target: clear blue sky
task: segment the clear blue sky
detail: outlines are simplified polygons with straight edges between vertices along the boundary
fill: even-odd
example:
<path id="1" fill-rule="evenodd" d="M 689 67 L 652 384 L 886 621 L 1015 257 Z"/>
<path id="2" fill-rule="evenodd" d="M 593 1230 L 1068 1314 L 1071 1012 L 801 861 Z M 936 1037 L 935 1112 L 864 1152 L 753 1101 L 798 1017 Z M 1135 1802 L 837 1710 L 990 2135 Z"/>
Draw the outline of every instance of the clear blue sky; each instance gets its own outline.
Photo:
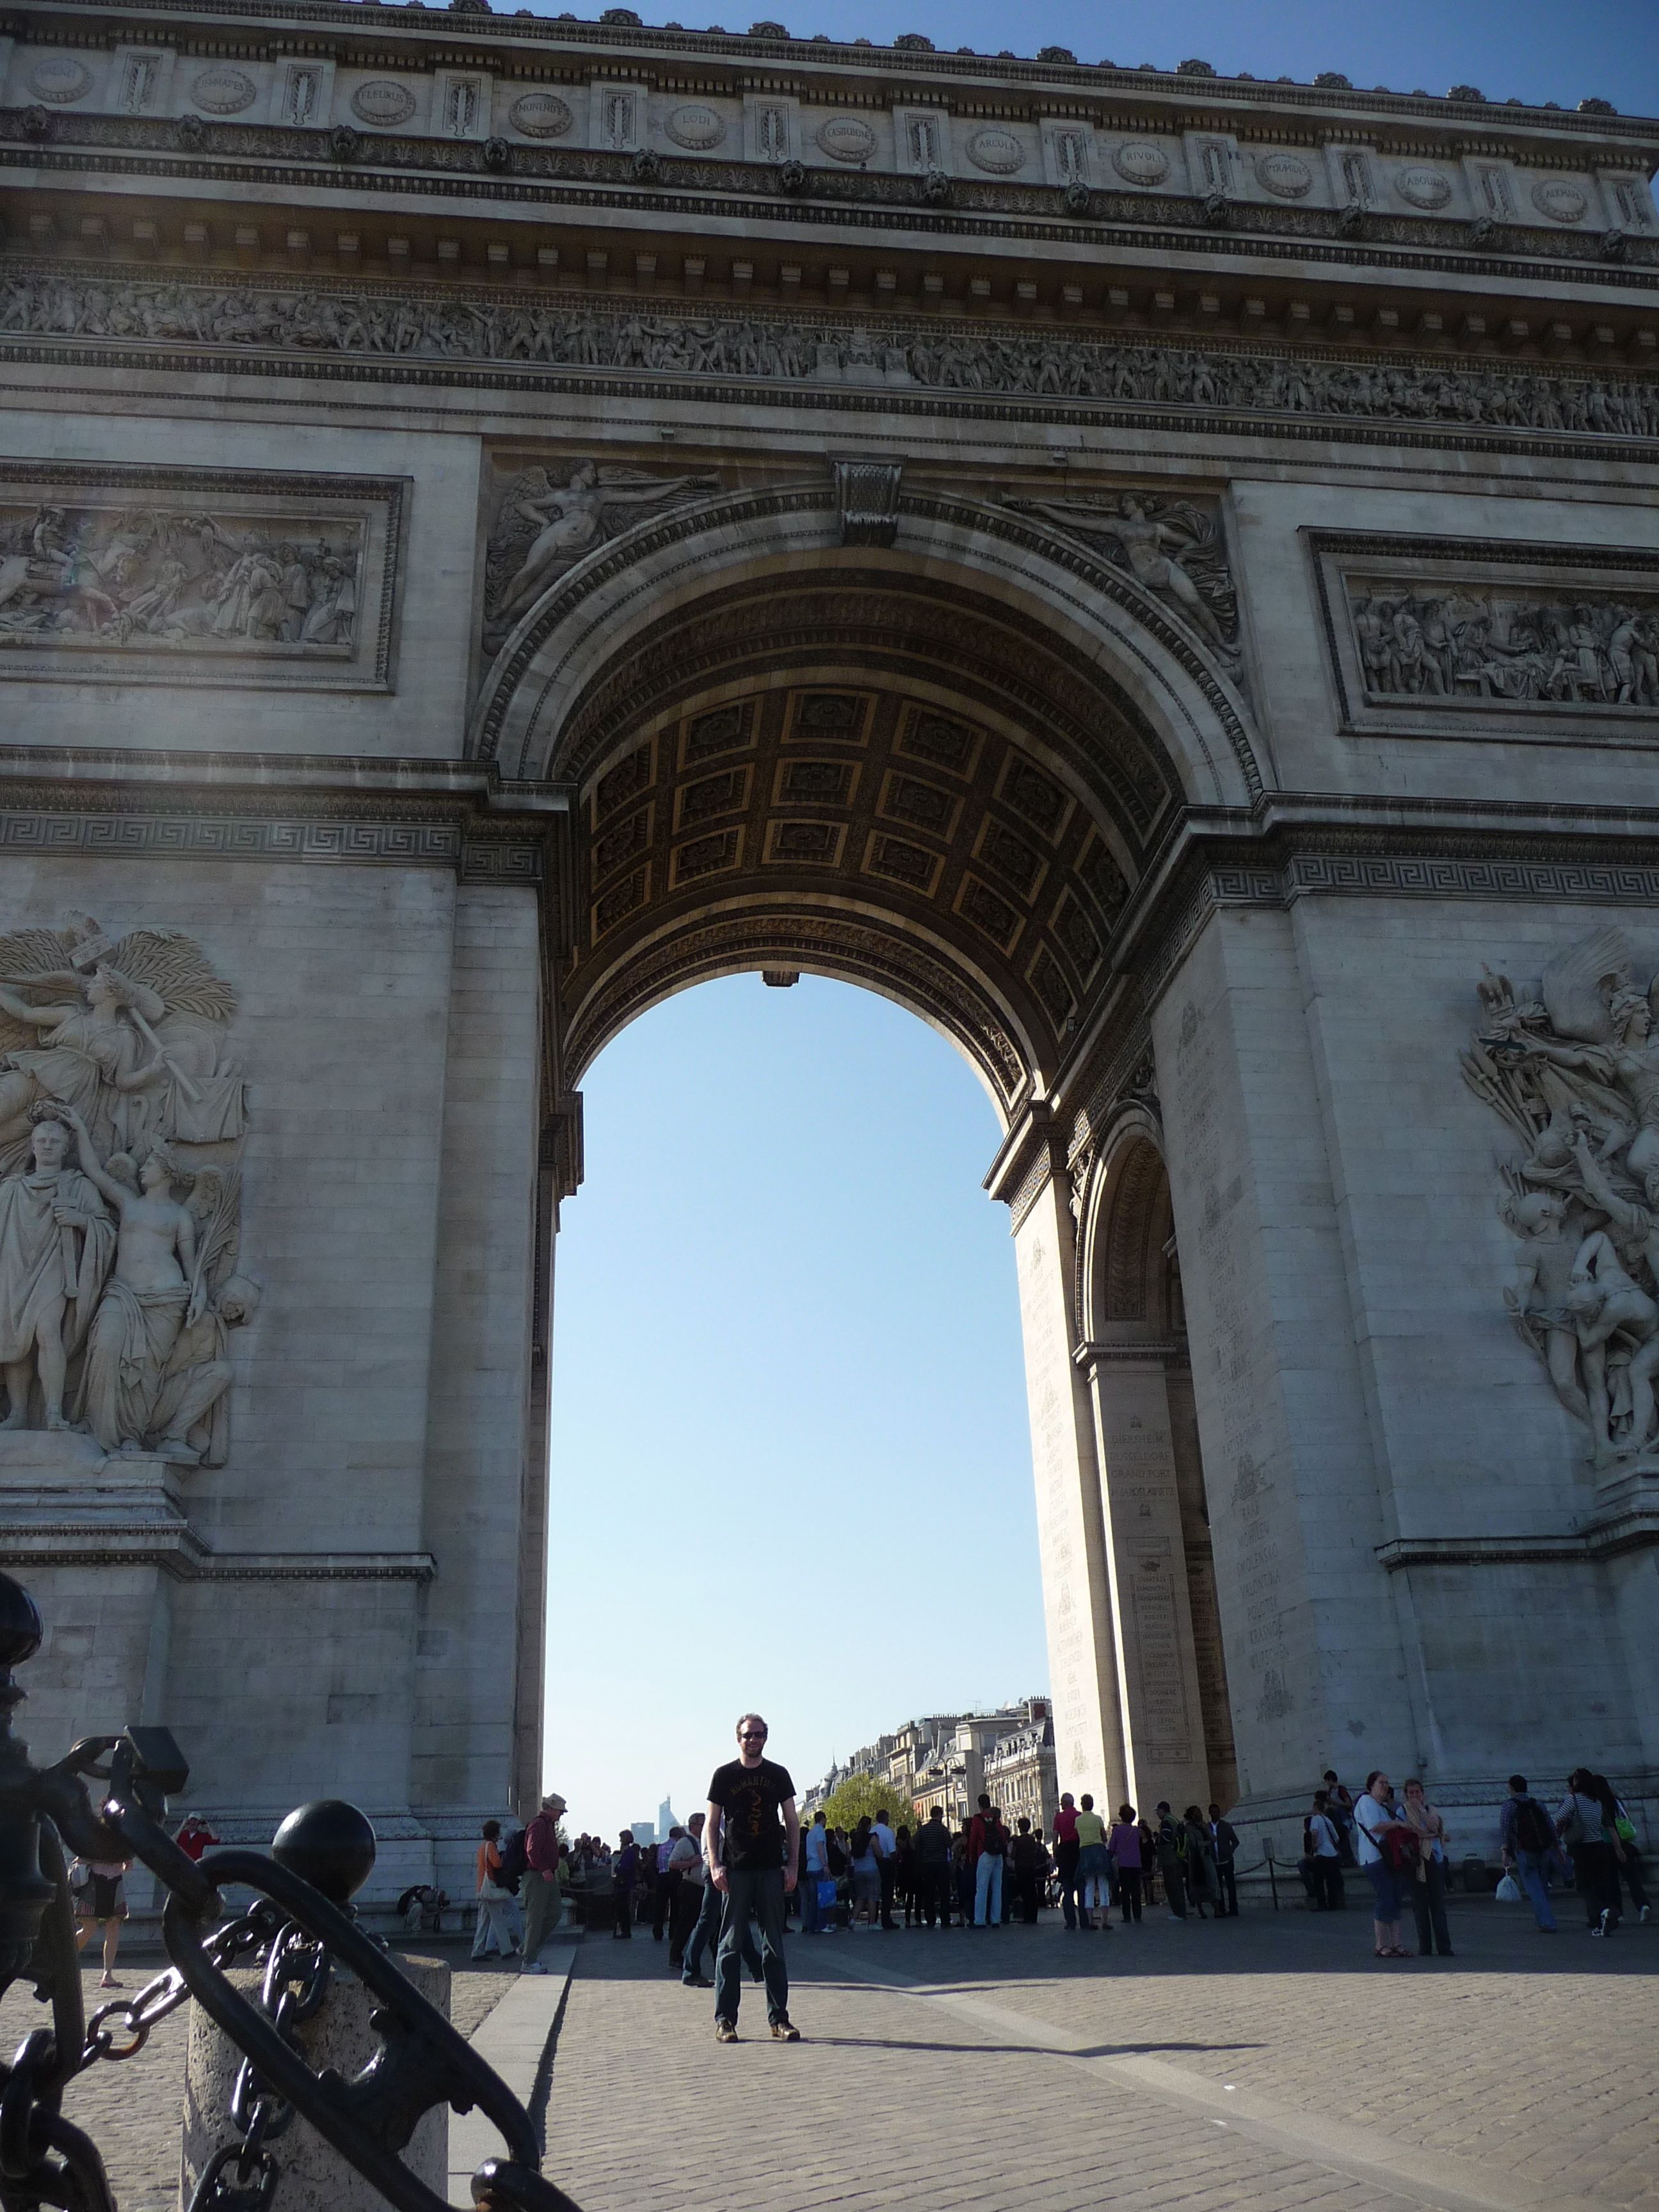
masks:
<path id="1" fill-rule="evenodd" d="M 999 1133 L 988 1099 L 956 1052 L 912 1017 L 871 994 L 811 979 L 782 994 L 750 976 L 696 989 L 642 1018 L 586 1077 L 587 1183 L 566 1207 L 557 1261 L 553 1426 L 553 1596 L 548 1769 L 578 1825 L 612 1831 L 672 1793 L 680 1813 L 694 1808 L 744 1705 L 767 1711 L 776 1750 L 804 1784 L 830 1759 L 912 1714 L 1037 1691 L 1047 1685 L 1012 1258 L 1005 1212 L 979 1189 Z M 1011 12 L 989 0 L 720 0 L 718 18 L 737 31 L 763 13 L 799 33 L 883 40 L 914 29 L 944 47 L 1070 46 L 1084 59 L 1169 66 L 1192 56 L 1263 77 L 1341 70 L 1358 85 L 1433 91 L 1469 82 L 1495 100 L 1610 98 L 1626 113 L 1659 113 L 1659 9 L 1649 0 L 1403 0 L 1365 9 L 1349 0 L 1172 0 L 1154 13 L 1042 3 Z M 717 11 L 671 0 L 641 15 L 706 26 Z"/>
<path id="2" fill-rule="evenodd" d="M 1166 69 L 1188 58 L 1206 58 L 1225 74 L 1244 70 L 1261 78 L 1287 75 L 1306 83 L 1322 70 L 1341 70 L 1357 85 L 1443 94 L 1452 84 L 1474 84 L 1498 101 L 1510 97 L 1572 106 L 1587 94 L 1611 99 L 1624 113 L 1659 114 L 1659 7 L 1643 0 L 1390 0 L 1390 4 L 1363 6 L 1356 0 L 1167 0 L 1157 9 L 1092 7 L 1046 0 L 1012 11 L 1004 0 L 667 0 L 665 6 L 635 0 L 644 21 L 743 31 L 763 15 L 797 34 L 888 42 L 898 33 L 921 32 L 943 50 L 968 46 L 993 55 L 1006 48 L 1029 58 L 1047 44 L 1066 46 L 1088 63 L 1109 58 L 1127 67 L 1148 61 Z M 557 15 L 563 9 L 540 0 L 534 12 Z M 599 5 L 575 9 L 585 20 L 598 20 Z"/>
<path id="3" fill-rule="evenodd" d="M 586 1078 L 586 1183 L 563 1210 L 556 1286 L 549 1778 L 568 1797 L 574 1825 L 612 1830 L 673 1794 L 677 1811 L 695 1809 L 746 1705 L 767 1712 L 776 1752 L 804 1786 L 830 1760 L 913 1713 L 1040 1692 L 1047 1682 L 1013 1261 L 1006 1212 L 979 1188 L 1000 1137 L 991 1103 L 964 1060 L 919 1019 L 870 993 L 806 976 L 791 991 L 768 990 L 756 975 L 702 986 L 646 1014 L 607 1049 Z"/>

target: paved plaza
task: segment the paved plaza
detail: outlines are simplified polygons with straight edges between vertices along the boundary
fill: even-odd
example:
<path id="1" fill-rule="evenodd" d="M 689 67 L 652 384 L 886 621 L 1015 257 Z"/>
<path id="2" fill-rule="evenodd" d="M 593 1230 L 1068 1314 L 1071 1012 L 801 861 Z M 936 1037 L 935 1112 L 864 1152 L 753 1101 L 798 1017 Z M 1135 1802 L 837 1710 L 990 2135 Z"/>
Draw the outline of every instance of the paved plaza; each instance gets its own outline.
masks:
<path id="1" fill-rule="evenodd" d="M 1395 2205 L 1489 2212 L 1602 2207 L 1659 2212 L 1659 1929 L 1631 1925 L 1604 1946 L 1580 1932 L 1569 1900 L 1556 1938 L 1486 1900 L 1454 1904 L 1455 1958 L 1384 1966 L 1370 1960 L 1368 1918 L 1249 1908 L 1236 1923 L 1176 1924 L 1160 1911 L 1109 1938 L 1068 1934 L 1048 1915 L 1042 1927 L 790 1941 L 793 2014 L 805 2040 L 788 2047 L 768 2040 L 761 1992 L 746 1989 L 738 2048 L 714 2045 L 709 1996 L 682 1990 L 646 1930 L 627 1946 L 599 1936 L 580 1943 L 558 2027 L 546 2100 L 550 2172 L 589 2212 L 905 2207 L 1073 2212 L 1116 2203 L 1218 2212 L 1391 2212 Z M 103 2066 L 74 2086 L 65 2108 L 92 2128 L 108 2158 L 122 2212 L 161 2212 L 174 2202 L 185 2021 L 177 2015 L 128 2066 Z M 484 2029 L 501 1996 L 540 2006 L 550 2034 L 565 1984 L 556 1973 L 535 1989 L 457 1959 L 453 2015 L 468 2034 Z M 38 2014 L 16 1989 L 0 2008 L 0 2032 L 13 2040 Z M 143 1961 L 123 1962 L 130 1988 Z"/>

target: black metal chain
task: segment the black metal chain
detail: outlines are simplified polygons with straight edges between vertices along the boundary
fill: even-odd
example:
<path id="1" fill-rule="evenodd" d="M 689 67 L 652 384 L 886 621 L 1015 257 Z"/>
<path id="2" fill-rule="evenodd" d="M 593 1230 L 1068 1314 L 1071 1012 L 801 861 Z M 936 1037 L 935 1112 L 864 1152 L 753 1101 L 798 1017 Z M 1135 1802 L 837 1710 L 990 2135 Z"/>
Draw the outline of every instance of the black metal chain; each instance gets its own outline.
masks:
<path id="1" fill-rule="evenodd" d="M 32 1598 L 0 1572 L 0 1991 L 25 1972 L 52 2010 L 52 2027 L 35 2029 L 0 2070 L 0 2212 L 117 2212 L 96 2145 L 61 2115 L 64 2086 L 100 2060 L 120 2063 L 142 2051 L 157 2025 L 191 1997 L 241 2055 L 229 2106 L 236 2137 L 212 2155 L 198 2182 L 189 2212 L 268 2212 L 280 2171 L 269 2146 L 299 2117 L 398 2212 L 447 2212 L 447 2203 L 399 2157 L 425 2113 L 446 2105 L 459 2113 L 477 2109 L 499 2132 L 508 2154 L 484 2161 L 471 2179 L 479 2212 L 578 2212 L 571 2200 L 541 2174 L 538 2134 L 520 2101 L 336 1899 L 296 1869 L 292 1831 L 311 1815 L 345 1815 L 348 1855 L 366 1830 L 373 1864 L 373 1835 L 361 1813 L 331 1802 L 311 1806 L 286 1824 L 273 1856 L 231 1848 L 193 1862 L 162 1826 L 167 1792 L 184 1788 L 189 1768 L 166 1729 L 148 1725 L 80 1741 L 51 1767 L 36 1768 L 10 1727 L 21 1693 L 10 1670 L 38 1650 L 44 1628 Z M 161 1931 L 172 1966 L 136 1993 L 85 2014 L 64 1848 L 86 1859 L 138 1859 L 166 1891 Z M 309 2063 L 296 2031 L 322 2007 L 336 1963 L 356 1977 L 376 2002 L 369 2019 L 380 2047 L 354 2078 Z M 265 1963 L 258 2002 L 252 2002 L 230 1982 L 228 1968 L 255 1950 Z M 313 1827 L 308 1847 L 319 1883 L 338 1873 L 340 1840 Z M 250 1911 L 222 1921 L 223 1889 L 236 1884 L 257 1893 Z M 95 1811 L 84 1777 L 106 1784 Z"/>

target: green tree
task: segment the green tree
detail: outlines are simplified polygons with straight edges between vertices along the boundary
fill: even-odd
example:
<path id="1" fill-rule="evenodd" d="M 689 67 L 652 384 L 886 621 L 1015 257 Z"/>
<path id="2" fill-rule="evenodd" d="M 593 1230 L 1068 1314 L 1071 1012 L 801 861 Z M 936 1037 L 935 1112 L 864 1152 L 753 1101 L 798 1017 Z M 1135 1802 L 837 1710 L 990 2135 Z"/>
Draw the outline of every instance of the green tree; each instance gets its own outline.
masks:
<path id="1" fill-rule="evenodd" d="M 847 1778 L 830 1794 L 823 1805 L 828 1826 L 851 1830 L 860 1818 L 867 1815 L 873 1821 L 878 1810 L 885 1808 L 891 1825 L 915 1827 L 916 1817 L 913 1802 L 902 1789 L 880 1778 L 860 1774 Z"/>

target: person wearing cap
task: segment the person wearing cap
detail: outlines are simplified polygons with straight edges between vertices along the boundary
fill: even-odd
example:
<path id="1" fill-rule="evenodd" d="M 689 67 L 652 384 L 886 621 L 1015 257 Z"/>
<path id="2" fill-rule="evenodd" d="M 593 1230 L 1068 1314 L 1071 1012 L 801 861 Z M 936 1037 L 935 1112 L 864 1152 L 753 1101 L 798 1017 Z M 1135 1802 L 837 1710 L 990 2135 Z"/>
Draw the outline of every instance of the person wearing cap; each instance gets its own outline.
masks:
<path id="1" fill-rule="evenodd" d="M 538 1954 L 547 1936 L 560 1918 L 562 1897 L 560 1878 L 559 1820 L 568 1805 L 563 1797 L 556 1793 L 544 1795 L 538 1812 L 532 1817 L 526 1832 L 526 1869 L 522 1888 L 526 1924 L 522 1972 L 540 1974 L 546 1971 L 539 1963 Z"/>

